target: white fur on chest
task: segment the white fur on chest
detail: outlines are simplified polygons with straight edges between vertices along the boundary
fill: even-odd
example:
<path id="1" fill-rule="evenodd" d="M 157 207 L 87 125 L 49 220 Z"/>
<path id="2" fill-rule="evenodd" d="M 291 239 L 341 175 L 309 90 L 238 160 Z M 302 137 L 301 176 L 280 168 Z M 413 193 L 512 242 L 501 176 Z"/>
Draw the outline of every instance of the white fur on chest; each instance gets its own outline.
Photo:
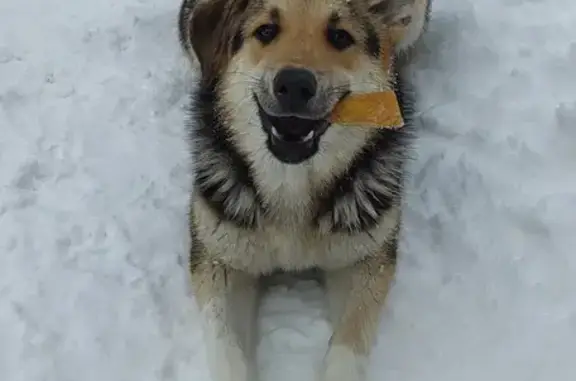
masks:
<path id="1" fill-rule="evenodd" d="M 197 234 L 202 243 L 206 247 L 208 259 L 223 262 L 233 267 L 250 273 L 259 274 L 269 273 L 277 269 L 297 271 L 312 267 L 317 267 L 328 270 L 347 266 L 367 256 L 379 254 L 385 244 L 389 239 L 397 224 L 399 216 L 399 210 L 394 208 L 384 215 L 380 223 L 371 231 L 354 235 L 344 233 L 332 234 L 324 234 L 308 225 L 266 223 L 254 230 L 243 229 L 227 222 L 219 222 L 211 210 L 206 207 L 202 200 L 195 200 L 195 212 L 197 223 Z"/>
<path id="2" fill-rule="evenodd" d="M 237 141 L 242 151 L 247 154 L 262 198 L 280 212 L 283 218 L 289 218 L 296 222 L 308 217 L 307 212 L 312 201 L 312 195 L 330 186 L 335 177 L 343 173 L 350 166 L 355 155 L 374 133 L 374 130 L 345 127 L 337 125 L 332 125 L 321 139 L 318 153 L 308 162 L 297 165 L 285 164 L 276 159 L 265 146 L 265 136 L 261 130 L 253 129 L 245 134 L 250 138 Z"/>

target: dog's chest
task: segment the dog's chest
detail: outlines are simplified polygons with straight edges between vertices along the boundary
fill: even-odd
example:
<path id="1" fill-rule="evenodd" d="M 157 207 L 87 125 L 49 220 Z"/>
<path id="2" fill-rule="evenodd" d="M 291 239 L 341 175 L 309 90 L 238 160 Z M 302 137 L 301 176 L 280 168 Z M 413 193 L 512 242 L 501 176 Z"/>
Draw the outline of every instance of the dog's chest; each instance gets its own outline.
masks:
<path id="1" fill-rule="evenodd" d="M 397 208 L 392 205 L 393 193 L 389 191 L 385 169 L 379 177 L 366 176 L 347 179 L 349 186 L 332 197 L 334 179 L 343 172 L 353 154 L 344 147 L 332 147 L 328 152 L 345 153 L 343 158 L 335 154 L 319 153 L 310 165 L 293 166 L 285 165 L 276 160 L 265 150 L 255 151 L 252 166 L 255 188 L 233 181 L 234 175 L 227 166 L 221 165 L 219 172 L 210 167 L 209 185 L 219 186 L 218 191 L 202 197 L 196 197 L 194 212 L 195 224 L 199 241 L 204 245 L 209 260 L 221 261 L 239 269 L 256 274 L 268 273 L 278 269 L 285 270 L 301 270 L 312 267 L 331 269 L 347 266 L 367 256 L 377 253 L 384 245 L 397 225 L 399 217 Z M 209 201 L 221 205 L 220 212 L 208 206 Z M 382 207 L 388 202 L 389 208 Z"/>
<path id="2" fill-rule="evenodd" d="M 351 238 L 334 235 L 321 237 L 311 233 L 307 233 L 302 229 L 287 230 L 279 227 L 270 226 L 260 231 L 249 231 L 232 227 L 221 226 L 204 244 L 211 246 L 210 255 L 215 259 L 247 272 L 259 274 L 271 272 L 276 269 L 289 270 L 301 270 L 312 267 L 318 267 L 327 269 L 340 267 L 348 265 L 360 259 L 370 253 L 366 248 L 366 238 Z"/>
<path id="3" fill-rule="evenodd" d="M 268 222 L 255 229 L 245 229 L 226 222 L 219 222 L 207 209 L 199 208 L 197 216 L 202 223 L 198 227 L 198 237 L 205 247 L 209 260 L 220 261 L 238 269 L 255 274 L 265 274 L 279 269 L 296 271 L 316 267 L 328 270 L 347 266 L 367 256 L 377 254 L 388 240 L 396 225 L 398 216 L 396 211 L 391 211 L 372 231 L 355 234 L 339 233 L 324 233 L 306 224 Z"/>

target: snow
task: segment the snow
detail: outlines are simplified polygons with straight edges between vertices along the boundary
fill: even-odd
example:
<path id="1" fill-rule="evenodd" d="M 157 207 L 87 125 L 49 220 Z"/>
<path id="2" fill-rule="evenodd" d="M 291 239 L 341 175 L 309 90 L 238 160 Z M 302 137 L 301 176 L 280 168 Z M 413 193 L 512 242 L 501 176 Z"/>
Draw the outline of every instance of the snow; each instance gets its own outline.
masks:
<path id="1" fill-rule="evenodd" d="M 0 373 L 1 381 L 209 381 L 199 323 L 186 272 L 187 229 L 186 218 L 191 165 L 184 138 L 183 119 L 190 76 L 177 45 L 175 26 L 179 0 L 74 1 L 70 0 L 3 0 L 0 4 Z M 406 223 L 397 280 L 384 313 L 378 344 L 373 355 L 371 380 L 434 381 L 570 381 L 576 379 L 576 233 L 576 71 L 576 3 L 571 0 L 435 0 L 430 28 L 412 76 L 420 98 L 421 132 L 406 201 Z M 313 368 L 322 356 L 330 332 L 320 291 L 314 284 L 300 283 L 293 287 L 279 286 L 268 296 L 262 308 L 259 360 L 264 381 L 312 380 Z"/>

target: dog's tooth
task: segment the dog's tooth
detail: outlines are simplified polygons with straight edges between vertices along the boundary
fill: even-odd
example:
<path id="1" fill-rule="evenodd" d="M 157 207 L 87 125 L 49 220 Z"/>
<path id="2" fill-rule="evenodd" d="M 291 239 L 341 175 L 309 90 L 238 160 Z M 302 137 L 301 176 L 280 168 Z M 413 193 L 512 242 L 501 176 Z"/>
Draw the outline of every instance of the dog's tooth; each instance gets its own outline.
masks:
<path id="1" fill-rule="evenodd" d="M 305 142 L 311 140 L 314 136 L 314 130 L 311 130 L 306 136 L 302 138 L 302 141 Z"/>
<path id="2" fill-rule="evenodd" d="M 282 137 L 275 127 L 272 127 L 271 131 L 272 131 L 273 136 L 277 137 L 275 138 L 280 138 Z"/>

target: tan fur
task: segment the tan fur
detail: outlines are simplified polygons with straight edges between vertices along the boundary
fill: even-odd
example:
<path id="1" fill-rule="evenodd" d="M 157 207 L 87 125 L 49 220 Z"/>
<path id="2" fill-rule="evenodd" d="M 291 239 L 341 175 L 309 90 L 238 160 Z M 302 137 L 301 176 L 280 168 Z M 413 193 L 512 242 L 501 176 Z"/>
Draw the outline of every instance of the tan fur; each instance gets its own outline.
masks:
<path id="1" fill-rule="evenodd" d="M 198 4 L 185 0 L 180 30 L 182 43 L 190 58 L 195 57 L 201 65 L 203 80 L 220 77 L 218 112 L 225 118 L 232 143 L 248 160 L 261 200 L 274 208 L 266 215 L 254 207 L 252 194 L 242 189 L 234 204 L 225 206 L 237 214 L 255 214 L 256 229 L 246 229 L 221 219 L 208 205 L 206 200 L 194 194 L 191 203 L 191 230 L 193 237 L 191 273 L 197 301 L 203 310 L 209 362 L 213 381 L 255 381 L 254 364 L 255 314 L 258 296 L 258 278 L 275 270 L 296 271 L 317 267 L 325 272 L 326 288 L 334 331 L 318 381 L 363 381 L 366 361 L 376 334 L 379 317 L 394 275 L 397 237 L 401 218 L 400 205 L 394 205 L 382 215 L 374 227 L 355 234 L 332 232 L 336 220 L 356 219 L 368 187 L 384 194 L 393 192 L 385 185 L 396 177 L 396 164 L 403 160 L 403 152 L 387 151 L 385 164 L 379 166 L 379 183 L 372 179 L 360 179 L 347 197 L 334 204 L 332 215 L 322 217 L 314 229 L 308 224 L 319 196 L 333 186 L 332 181 L 350 166 L 354 157 L 377 131 L 332 125 L 322 138 L 319 152 L 303 165 L 287 165 L 275 159 L 265 147 L 266 136 L 262 130 L 252 96 L 261 80 L 269 84 L 276 70 L 289 65 L 305 67 L 321 74 L 320 85 L 327 89 L 344 85 L 357 92 L 389 90 L 392 79 L 380 57 L 370 57 L 359 44 L 345 51 L 336 51 L 327 44 L 324 32 L 328 21 L 335 12 L 339 17 L 339 25 L 361 42 L 365 37 L 362 27 L 365 20 L 381 20 L 377 32 L 380 39 L 391 38 L 398 50 L 412 45 L 420 35 L 428 2 L 424 0 L 389 0 L 395 4 L 389 14 L 374 15 L 368 12 L 370 0 L 356 0 L 359 14 L 351 15 L 346 0 L 203 0 Z M 277 9 L 282 32 L 274 43 L 264 46 L 251 37 L 258 26 L 271 21 L 271 9 Z M 214 165 L 207 183 L 231 188 L 235 169 L 231 165 Z M 243 31 L 244 41 L 240 50 L 232 54 L 233 41 L 238 30 Z M 197 160 L 204 162 L 214 160 L 209 152 L 199 152 Z"/>
<path id="2" fill-rule="evenodd" d="M 368 355 L 375 338 L 381 308 L 384 303 L 395 272 L 395 263 L 385 253 L 380 256 L 370 257 L 353 266 L 331 272 L 327 276 L 327 285 L 330 301 L 334 308 L 334 304 L 343 303 L 339 311 L 332 311 L 335 328 L 334 334 L 331 341 L 331 345 L 344 345 L 353 349 L 356 353 Z"/>
<path id="3" fill-rule="evenodd" d="M 339 52 L 333 49 L 327 42 L 324 34 L 327 21 L 332 13 L 337 9 L 342 8 L 337 5 L 343 0 L 310 1 L 306 0 L 267 0 L 267 7 L 262 9 L 247 26 L 248 34 L 259 25 L 265 22 L 270 22 L 270 9 L 278 9 L 280 14 L 280 24 L 282 31 L 277 41 L 268 46 L 263 46 L 252 38 L 248 42 L 250 63 L 255 66 L 263 64 L 269 67 L 281 67 L 287 65 L 304 67 L 321 71 L 348 70 L 353 71 L 364 56 L 360 46 L 356 46 L 344 52 Z M 358 38 L 363 38 L 358 25 L 354 25 L 345 15 L 341 15 L 341 21 L 337 25 L 344 28 Z"/>
<path id="4" fill-rule="evenodd" d="M 414 0 L 413 4 L 405 6 L 399 16 L 397 16 L 399 22 L 395 23 L 390 28 L 392 39 L 397 51 L 405 51 L 413 46 L 419 39 L 424 29 L 428 15 L 428 8 L 429 0 Z"/>
<path id="5" fill-rule="evenodd" d="M 265 221 L 262 228 L 254 231 L 237 228 L 228 223 L 219 221 L 217 217 L 205 204 L 201 198 L 195 198 L 194 202 L 197 239 L 208 248 L 204 254 L 205 261 L 210 263 L 215 261 L 227 264 L 236 269 L 255 275 L 269 273 L 278 268 L 290 271 L 295 271 L 317 266 L 326 270 L 336 270 L 353 264 L 376 253 L 382 257 L 382 261 L 387 261 L 387 253 L 378 252 L 393 236 L 400 217 L 399 208 L 392 208 L 374 229 L 361 234 L 351 235 L 344 233 L 337 234 L 314 230 L 297 221 L 281 224 L 275 221 Z M 286 217 L 294 218 L 291 214 Z"/>
<path id="6" fill-rule="evenodd" d="M 254 357 L 256 335 L 257 309 L 257 304 L 259 293 L 257 278 L 232 268 L 225 264 L 217 261 L 203 261 L 196 266 L 191 274 L 197 302 L 203 313 L 204 336 L 208 345 L 207 356 L 211 373 L 215 381 L 224 380 L 233 381 L 255 381 L 256 377 L 255 362 L 250 359 Z"/>

